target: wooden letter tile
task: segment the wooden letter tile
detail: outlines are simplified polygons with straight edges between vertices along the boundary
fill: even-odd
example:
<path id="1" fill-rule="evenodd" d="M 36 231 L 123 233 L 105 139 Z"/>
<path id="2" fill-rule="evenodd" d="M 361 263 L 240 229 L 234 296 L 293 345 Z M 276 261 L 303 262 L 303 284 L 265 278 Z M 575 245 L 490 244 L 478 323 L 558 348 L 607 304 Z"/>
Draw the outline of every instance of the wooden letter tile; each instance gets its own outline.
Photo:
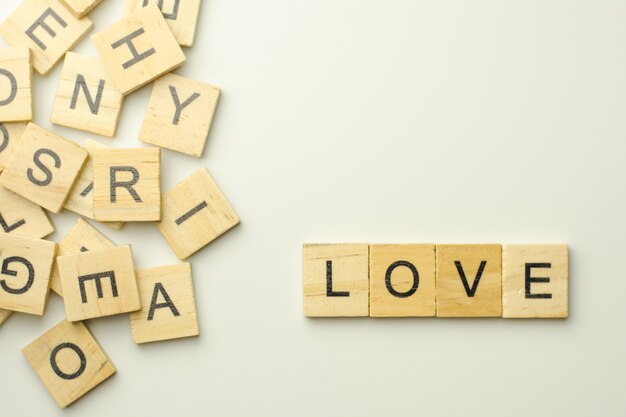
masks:
<path id="1" fill-rule="evenodd" d="M 436 277 L 437 317 L 502 317 L 502 271 L 501 244 L 487 244 L 465 245 L 459 244 L 457 245 L 437 245 L 436 250 L 437 266 Z"/>
<path id="2" fill-rule="evenodd" d="M 123 97 L 108 74 L 103 64 L 98 59 L 68 51 L 65 58 L 50 120 L 52 123 L 106 136 L 111 138 L 115 133 L 123 101 Z"/>
<path id="3" fill-rule="evenodd" d="M 0 123 L 0 171 L 1 173 L 10 162 L 21 140 L 22 135 L 28 123 Z"/>
<path id="4" fill-rule="evenodd" d="M 115 247 L 114 243 L 84 220 L 79 218 L 72 228 L 58 244 L 57 256 L 63 256 L 77 254 L 84 252 L 99 250 Z M 50 288 L 61 297 L 63 295 L 61 282 L 58 267 L 55 262 L 50 281 Z"/>
<path id="5" fill-rule="evenodd" d="M 528 245 L 503 245 L 502 261 L 503 265 L 503 318 L 568 318 L 568 249 L 566 244 L 530 244 Z"/>
<path id="6" fill-rule="evenodd" d="M 28 121 L 32 119 L 32 74 L 29 49 L 25 47 L 17 47 L 15 48 L 0 48 L 0 122 L 21 121 Z"/>
<path id="7" fill-rule="evenodd" d="M 149 4 L 154 4 L 160 7 L 162 13 L 169 27 L 180 45 L 189 47 L 193 46 L 201 1 L 202 0 L 126 0 L 126 14 L 129 15 L 137 12 L 140 8 L 145 7 Z"/>
<path id="8" fill-rule="evenodd" d="M 8 233 L 16 235 L 38 239 L 43 238 L 54 232 L 54 227 L 45 211 L 39 206 L 11 191 L 3 187 L 0 187 L 0 233 Z"/>
<path id="9" fill-rule="evenodd" d="M 22 135 L 21 143 L 10 163 L 0 177 L 0 184 L 50 211 L 57 213 L 61 210 L 84 162 L 88 152 L 73 142 L 56 135 L 30 122 Z"/>
<path id="10" fill-rule="evenodd" d="M 139 310 L 140 304 L 131 250 L 130 246 L 126 245 L 100 250 L 82 252 L 78 254 L 57 257 L 57 263 L 60 275 L 67 319 L 73 322 L 98 317 L 107 316 Z"/>
<path id="11" fill-rule="evenodd" d="M 304 316 L 311 317 L 368 316 L 369 312 L 369 244 L 304 244 L 303 249 L 303 276 Z"/>
<path id="12" fill-rule="evenodd" d="M 57 245 L 53 242 L 5 234 L 0 234 L 0 308 L 13 311 L 17 311 L 37 315 L 42 315 L 44 311 L 48 292 L 50 275 Z"/>
<path id="13" fill-rule="evenodd" d="M 162 220 L 157 225 L 179 259 L 185 259 L 214 240 L 239 223 L 239 218 L 205 168 L 201 168 L 170 190 L 163 194 L 162 209 Z"/>
<path id="14" fill-rule="evenodd" d="M 148 107 L 139 135 L 139 139 L 144 142 L 156 145 L 197 157 L 202 155 L 210 128 L 220 92 L 219 88 L 173 74 L 168 74 L 155 81 Z"/>
<path id="15" fill-rule="evenodd" d="M 141 343 L 195 336 L 199 334 L 192 280 L 191 267 L 188 262 L 183 264 L 146 269 L 136 270 L 142 309 L 130 315 L 132 335 L 135 343 Z"/>
<path id="16" fill-rule="evenodd" d="M 185 57 L 182 51 L 158 7 L 154 5 L 149 5 L 126 17 L 103 31 L 92 36 L 92 40 L 103 62 L 121 93 L 125 95 L 135 90 L 184 63 Z"/>
<path id="17" fill-rule="evenodd" d="M 436 306 L 435 295 L 435 244 L 376 244 L 370 246 L 370 317 L 435 317 Z"/>
<path id="18" fill-rule="evenodd" d="M 0 309 L 0 326 L 10 317 L 13 312 L 9 310 Z"/>
<path id="19" fill-rule="evenodd" d="M 62 2 L 74 16 L 80 19 L 88 14 L 98 5 L 103 1 L 101 0 L 61 0 Z"/>
<path id="20" fill-rule="evenodd" d="M 94 201 L 94 213 L 97 221 L 157 221 L 161 219 L 160 157 L 160 148 L 139 148 L 135 149 L 93 149 Z"/>
<path id="21" fill-rule="evenodd" d="M 0 26 L 0 35 L 12 46 L 30 48 L 33 55 L 33 66 L 40 74 L 45 75 L 63 56 L 69 50 L 81 40 L 94 25 L 88 18 L 78 19 L 63 5 L 57 0 L 23 0 L 16 10 Z"/>
<path id="22" fill-rule="evenodd" d="M 60 407 L 65 408 L 115 373 L 116 369 L 100 346 L 83 323 L 71 323 L 64 320 L 22 349 L 23 354 L 43 384 Z"/>

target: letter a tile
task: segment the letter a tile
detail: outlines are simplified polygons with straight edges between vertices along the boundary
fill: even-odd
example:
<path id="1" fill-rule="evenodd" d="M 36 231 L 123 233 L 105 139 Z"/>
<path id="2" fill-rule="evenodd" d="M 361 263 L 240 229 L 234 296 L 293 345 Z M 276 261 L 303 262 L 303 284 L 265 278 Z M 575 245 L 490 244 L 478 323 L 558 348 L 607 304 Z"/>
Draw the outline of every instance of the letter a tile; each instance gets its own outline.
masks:
<path id="1" fill-rule="evenodd" d="M 32 76 L 30 52 L 27 47 L 19 47 L 17 48 L 0 48 L 0 122 L 19 121 L 30 121 L 32 118 Z M 6 129 L 0 129 L 0 139 L 7 134 Z M 2 150 L 2 144 L 0 141 L 0 153 Z"/>
<path id="2" fill-rule="evenodd" d="M 115 373 L 116 369 L 90 332 L 84 323 L 71 323 L 64 320 L 22 349 L 23 354 L 45 387 L 59 406 L 63 409 L 81 397 Z"/>
<path id="3" fill-rule="evenodd" d="M 140 303 L 130 245 L 125 245 L 101 250 L 82 252 L 78 254 L 57 257 L 58 270 L 60 275 L 67 320 L 74 322 L 91 318 L 107 316 L 135 311 L 140 309 Z"/>

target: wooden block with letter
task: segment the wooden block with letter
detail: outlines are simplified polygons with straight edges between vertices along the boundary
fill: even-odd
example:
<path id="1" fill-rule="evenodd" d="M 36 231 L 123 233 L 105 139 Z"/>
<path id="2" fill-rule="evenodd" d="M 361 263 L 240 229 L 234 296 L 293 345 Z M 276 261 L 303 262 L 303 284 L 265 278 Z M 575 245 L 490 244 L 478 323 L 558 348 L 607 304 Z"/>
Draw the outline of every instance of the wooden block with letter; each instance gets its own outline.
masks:
<path id="1" fill-rule="evenodd" d="M 502 317 L 502 271 L 501 244 L 447 244 L 436 246 L 436 262 L 437 266 L 436 277 L 437 317 Z"/>
<path id="2" fill-rule="evenodd" d="M 220 93 L 219 88 L 173 74 L 168 74 L 155 81 L 145 117 L 139 135 L 141 141 L 170 149 L 197 157 L 202 156 Z"/>
<path id="3" fill-rule="evenodd" d="M 61 0 L 62 2 L 69 10 L 75 16 L 80 19 L 84 17 L 88 14 L 98 5 L 103 1 L 101 0 Z"/>
<path id="4" fill-rule="evenodd" d="M 99 221 L 157 221 L 161 219 L 160 155 L 160 148 L 139 148 L 135 149 L 93 149 L 94 201 L 94 211 L 95 219 Z"/>
<path id="5" fill-rule="evenodd" d="M 159 6 L 164 17 L 169 27 L 180 45 L 189 47 L 193 45 L 195 36 L 201 0 L 187 0 L 183 1 L 177 0 L 126 0 L 126 14 L 132 14 L 137 12 L 140 8 L 145 7 L 149 4 L 155 4 Z"/>
<path id="6" fill-rule="evenodd" d="M 136 270 L 142 309 L 130 315 L 132 335 L 135 343 L 141 343 L 195 336 L 199 334 L 192 280 L 191 266 L 188 262 L 180 264 L 139 270 Z"/>
<path id="7" fill-rule="evenodd" d="M 566 244 L 508 244 L 503 246 L 502 260 L 503 268 L 503 318 L 568 318 L 568 249 Z"/>
<path id="8" fill-rule="evenodd" d="M 13 311 L 17 311 L 37 315 L 42 315 L 44 311 L 48 293 L 50 275 L 56 251 L 56 243 L 48 241 L 4 234 L 0 234 L 0 259 L 1 263 L 0 276 L 0 308 Z"/>
<path id="9" fill-rule="evenodd" d="M 368 316 L 369 312 L 369 244 L 346 244 L 304 244 L 303 249 L 303 277 L 304 315 L 310 317 Z"/>
<path id="10" fill-rule="evenodd" d="M 126 95 L 164 74 L 176 68 L 185 62 L 185 56 L 157 6 L 151 4 L 124 18 L 103 31 L 92 36 L 92 41 L 97 49 L 101 59 L 121 93 Z"/>
<path id="11" fill-rule="evenodd" d="M 88 151 L 88 157 L 65 204 L 65 208 L 78 214 L 90 219 L 95 219 L 94 210 L 94 194 L 93 189 L 94 185 L 93 174 L 93 149 L 111 149 L 111 148 L 92 139 L 87 139 L 82 147 Z M 119 230 L 124 226 L 124 222 L 101 222 L 105 225 L 114 229 Z"/>
<path id="12" fill-rule="evenodd" d="M 123 97 L 108 74 L 103 64 L 98 59 L 68 51 L 65 58 L 50 120 L 52 123 L 106 136 L 111 138 L 115 133 L 123 101 Z"/>
<path id="13" fill-rule="evenodd" d="M 78 19 L 58 0 L 24 0 L 17 8 L 0 26 L 0 35 L 11 45 L 15 47 L 27 47 L 32 51 L 33 66 L 37 72 L 43 75 L 47 74 L 50 70 L 65 54 L 69 50 L 81 40 L 94 25 L 88 18 Z"/>
<path id="14" fill-rule="evenodd" d="M 45 211 L 39 206 L 11 191 L 3 187 L 0 187 L 0 233 L 8 233 L 16 235 L 34 238 L 43 238 L 54 232 L 54 227 Z"/>
<path id="15" fill-rule="evenodd" d="M 201 168 L 170 190 L 163 194 L 162 209 L 162 219 L 157 225 L 179 259 L 185 259 L 223 234 L 239 223 L 239 218 L 205 168 Z"/>
<path id="16" fill-rule="evenodd" d="M 10 163 L 0 177 L 0 184 L 50 211 L 57 213 L 61 210 L 84 162 L 88 152 L 73 142 L 56 135 L 32 123 L 29 123 L 22 136 L 20 145 Z"/>
<path id="17" fill-rule="evenodd" d="M 57 256 L 63 256 L 77 254 L 84 252 L 105 249 L 115 247 L 114 243 L 84 220 L 79 218 L 75 224 L 65 236 L 58 244 Z M 56 293 L 61 296 L 63 295 L 61 282 L 58 267 L 55 262 L 50 281 L 50 288 Z"/>
<path id="18" fill-rule="evenodd" d="M 67 320 L 76 321 L 136 311 L 140 309 L 140 304 L 131 250 L 130 246 L 126 245 L 99 250 L 83 252 L 77 254 L 57 257 L 57 263 L 61 280 Z"/>
<path id="19" fill-rule="evenodd" d="M 16 47 L 14 48 L 0 48 L 0 122 L 28 121 L 32 119 L 33 108 L 32 103 L 32 79 L 31 60 L 29 48 L 24 47 Z"/>
<path id="20" fill-rule="evenodd" d="M 370 317 L 435 317 L 436 307 L 435 280 L 435 244 L 375 244 L 370 246 Z"/>
<path id="21" fill-rule="evenodd" d="M 60 408 L 65 408 L 115 373 L 116 369 L 83 322 L 73 323 L 64 320 L 22 349 L 23 354 L 43 384 Z"/>
<path id="22" fill-rule="evenodd" d="M 21 140 L 22 135 L 28 123 L 0 123 L 0 171 L 1 173 L 10 162 Z"/>

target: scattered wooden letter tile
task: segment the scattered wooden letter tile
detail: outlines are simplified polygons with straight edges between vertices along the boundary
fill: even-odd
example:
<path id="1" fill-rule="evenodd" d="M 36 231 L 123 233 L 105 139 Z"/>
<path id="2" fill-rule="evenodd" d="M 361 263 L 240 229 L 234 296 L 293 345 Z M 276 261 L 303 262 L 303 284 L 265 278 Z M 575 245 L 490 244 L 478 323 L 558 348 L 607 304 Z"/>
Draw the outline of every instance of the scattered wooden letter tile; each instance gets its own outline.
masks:
<path id="1" fill-rule="evenodd" d="M 87 151 L 73 142 L 56 135 L 30 122 L 24 132 L 19 146 L 14 155 L 9 165 L 0 176 L 0 185 L 4 186 L 52 212 L 58 213 L 61 209 L 87 156 Z"/>
<path id="2" fill-rule="evenodd" d="M 370 317 L 435 317 L 436 307 L 435 282 L 435 244 L 375 244 L 370 246 Z"/>
<path id="3" fill-rule="evenodd" d="M 129 15 L 137 12 L 141 7 L 145 7 L 149 4 L 155 4 L 159 7 L 169 27 L 180 45 L 190 47 L 193 45 L 195 36 L 201 0 L 126 0 L 126 14 Z"/>
<path id="4" fill-rule="evenodd" d="M 303 249 L 303 277 L 304 315 L 310 317 L 368 316 L 369 312 L 369 244 L 304 244 Z"/>
<path id="5" fill-rule="evenodd" d="M 130 245 L 125 245 L 106 249 L 83 252 L 77 254 L 57 257 L 57 263 L 61 280 L 67 320 L 76 321 L 130 312 L 140 309 L 140 304 L 131 250 Z"/>
<path id="6" fill-rule="evenodd" d="M 63 56 L 69 50 L 81 40 L 94 25 L 88 18 L 78 19 L 63 5 L 57 0 L 23 0 L 16 10 L 0 26 L 0 35 L 11 45 L 17 47 L 29 47 L 33 55 L 33 66 L 40 74 L 45 75 Z"/>
<path id="7" fill-rule="evenodd" d="M 101 0 L 61 0 L 62 2 L 74 16 L 80 19 L 88 14 L 98 5 L 103 1 Z"/>
<path id="8" fill-rule="evenodd" d="M 65 204 L 65 208 L 87 218 L 95 220 L 94 210 L 93 175 L 93 158 L 92 154 L 94 149 L 110 149 L 110 147 L 88 138 L 82 146 L 89 154 L 87 159 Z M 124 226 L 124 222 L 101 222 L 105 225 L 114 229 L 119 230 Z"/>
<path id="9" fill-rule="evenodd" d="M 125 95 L 137 89 L 164 74 L 183 64 L 185 60 L 185 56 L 157 6 L 149 5 L 126 17 L 103 31 L 92 36 L 92 40 L 103 62 L 121 93 Z"/>
<path id="10" fill-rule="evenodd" d="M 99 221 L 157 221 L 161 219 L 160 155 L 160 148 L 138 148 L 134 149 L 93 149 L 94 198 L 94 209 L 95 219 Z"/>
<path id="11" fill-rule="evenodd" d="M 144 118 L 139 137 L 141 141 L 198 157 L 202 155 L 210 128 L 220 92 L 219 88 L 173 74 L 168 74 L 155 81 L 146 114 Z"/>
<path id="12" fill-rule="evenodd" d="M 568 249 L 566 244 L 531 244 L 525 245 L 509 244 L 503 246 L 502 260 L 503 266 L 503 318 L 566 318 L 568 314 Z"/>
<path id="13" fill-rule="evenodd" d="M 44 311 L 48 292 L 50 275 L 57 245 L 53 242 L 0 233 L 0 308 L 13 311 L 17 311 L 37 315 L 42 315 Z"/>
<path id="14" fill-rule="evenodd" d="M 0 325 L 4 324 L 4 323 L 10 316 L 13 312 L 9 310 L 0 309 Z"/>
<path id="15" fill-rule="evenodd" d="M 502 317 L 502 295 L 501 244 L 477 244 L 473 245 L 453 244 L 437 245 L 436 261 L 437 265 L 436 280 L 437 317 Z"/>
<path id="16" fill-rule="evenodd" d="M 32 119 L 32 75 L 30 53 L 29 49 L 25 47 L 17 47 L 13 48 L 0 48 L 0 122 L 19 121 L 28 121 Z"/>
<path id="17" fill-rule="evenodd" d="M 17 149 L 23 133 L 28 123 L 0 123 L 0 173 L 8 165 L 12 158 L 16 149 Z"/>
<path id="18" fill-rule="evenodd" d="M 157 225 L 179 259 L 185 259 L 220 236 L 239 223 L 239 218 L 205 168 L 201 168 L 170 190 L 163 194 L 162 209 L 162 220 Z"/>
<path id="19" fill-rule="evenodd" d="M 57 256 L 63 256 L 77 254 L 83 252 L 99 250 L 115 247 L 114 243 L 84 220 L 80 218 L 60 242 L 58 243 Z M 58 267 L 55 262 L 50 281 L 50 288 L 61 297 L 63 295 L 61 282 Z"/>
<path id="20" fill-rule="evenodd" d="M 142 309 L 130 315 L 132 335 L 135 343 L 141 343 L 195 336 L 199 334 L 192 280 L 191 266 L 188 262 L 182 264 L 145 269 L 136 271 Z"/>
<path id="21" fill-rule="evenodd" d="M 98 59 L 68 51 L 65 58 L 50 120 L 52 123 L 106 136 L 111 138 L 115 133 L 123 101 L 123 97 L 108 74 L 103 64 Z"/>
<path id="22" fill-rule="evenodd" d="M 65 408 L 115 373 L 116 369 L 100 346 L 83 323 L 71 323 L 64 320 L 22 349 L 23 354 L 43 384 L 60 407 Z"/>
<path id="23" fill-rule="evenodd" d="M 11 191 L 3 187 L 0 187 L 0 233 L 8 233 L 16 235 L 38 239 L 43 238 L 54 232 L 54 227 L 45 211 L 39 206 Z"/>

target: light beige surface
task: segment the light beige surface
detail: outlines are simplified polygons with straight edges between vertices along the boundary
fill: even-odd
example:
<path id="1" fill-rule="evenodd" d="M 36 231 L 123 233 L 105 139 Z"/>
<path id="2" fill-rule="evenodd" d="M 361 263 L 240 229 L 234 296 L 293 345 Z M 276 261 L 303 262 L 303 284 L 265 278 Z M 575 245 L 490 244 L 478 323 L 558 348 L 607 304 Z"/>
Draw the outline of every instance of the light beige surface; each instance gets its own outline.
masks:
<path id="1" fill-rule="evenodd" d="M 501 244 L 445 244 L 436 246 L 437 269 L 436 274 L 436 285 L 437 317 L 502 317 L 502 293 Z M 476 286 L 474 295 L 470 296 L 464 287 L 460 272 L 455 262 L 460 262 L 470 291 L 474 286 L 481 263 L 485 262 L 483 271 Z"/>
<path id="2" fill-rule="evenodd" d="M 87 319 L 125 313 L 140 309 L 140 304 L 131 250 L 129 245 L 104 249 L 57 257 L 57 263 L 60 275 L 67 320 L 74 322 Z M 97 290 L 97 279 L 83 279 L 85 294 L 84 301 L 80 289 L 80 277 L 94 274 L 106 274 L 100 281 L 102 292 L 102 298 L 98 297 Z M 114 294 L 112 283 L 113 275 L 115 280 L 117 295 Z"/>
<path id="3" fill-rule="evenodd" d="M 189 47 L 193 45 L 198 21 L 198 17 L 201 0 L 166 0 L 126 0 L 126 14 L 133 14 L 143 6 L 149 4 L 159 5 L 170 29 L 180 45 Z"/>
<path id="4" fill-rule="evenodd" d="M 0 308 L 8 310 L 37 315 L 41 315 L 44 313 L 48 292 L 50 275 L 56 251 L 56 246 L 54 242 L 6 234 L 0 234 L 0 258 L 2 262 L 2 271 L 0 271 Z"/>
<path id="5" fill-rule="evenodd" d="M 98 51 L 101 59 L 119 90 L 125 95 L 137 89 L 164 74 L 176 68 L 185 62 L 185 56 L 156 5 L 149 5 L 128 16 L 90 38 Z M 127 42 L 131 42 L 136 51 L 136 56 L 131 51 Z M 128 36 L 127 41 L 119 42 Z M 115 48 L 111 45 L 120 45 Z M 130 61 L 135 59 L 134 64 Z"/>
<path id="6" fill-rule="evenodd" d="M 43 384 L 60 408 L 65 408 L 115 373 L 116 369 L 83 322 L 71 323 L 64 320 L 52 328 L 22 349 L 23 354 Z M 57 370 L 52 367 L 52 354 L 55 349 L 59 349 L 53 357 Z M 59 348 L 62 344 L 71 344 L 74 346 Z M 84 356 L 84 363 L 81 359 L 79 352 Z M 64 374 L 65 378 L 60 377 L 57 372 Z"/>
<path id="7" fill-rule="evenodd" d="M 2 173 L 0 177 L 0 184 L 50 211 L 57 213 L 61 210 L 84 162 L 87 157 L 87 151 L 73 142 L 63 138 L 33 123 L 29 123 L 24 132 L 19 146 L 10 164 Z M 43 171 L 34 161 L 36 153 L 43 149 L 54 152 L 58 157 L 58 162 L 51 154 L 45 153 L 39 155 L 38 160 L 41 166 L 45 166 L 48 172 Z M 41 186 L 36 184 L 33 180 L 43 182 Z"/>
<path id="8" fill-rule="evenodd" d="M 74 47 L 88 32 L 92 28 L 93 24 L 88 18 L 78 19 L 63 5 L 57 0 L 24 0 L 5 21 L 0 24 L 0 35 L 11 45 L 31 48 L 32 56 L 32 64 L 38 73 L 44 75 L 60 60 L 66 52 Z M 37 20 L 43 18 L 42 22 L 51 30 L 50 34 L 42 24 L 36 25 Z M 35 25 L 34 29 L 29 37 L 28 30 Z"/>
<path id="9" fill-rule="evenodd" d="M 201 168 L 171 189 L 163 194 L 162 203 L 162 220 L 157 224 L 159 229 L 179 259 L 185 259 L 219 237 L 239 223 L 239 218 L 211 176 L 206 168 Z"/>
<path id="10" fill-rule="evenodd" d="M 191 264 L 187 263 L 137 270 L 137 279 L 142 309 L 130 314 L 130 321 L 133 339 L 137 343 L 142 343 L 195 336 L 199 334 L 191 271 Z M 152 309 L 152 317 L 149 316 Z"/>
<path id="11" fill-rule="evenodd" d="M 22 134 L 28 123 L 19 122 L 17 123 L 0 123 L 0 173 L 7 166 L 12 158 L 15 151 L 18 147 Z"/>
<path id="12" fill-rule="evenodd" d="M 57 251 L 57 256 L 61 256 L 77 254 L 84 252 L 104 249 L 116 246 L 113 242 L 83 219 L 80 217 L 70 230 L 58 244 Z M 61 297 L 63 294 L 62 287 L 58 267 L 55 261 L 50 280 L 50 288 Z"/>
<path id="13" fill-rule="evenodd" d="M 360 243 L 342 243 L 338 244 L 303 244 L 303 275 L 304 315 L 308 317 L 317 317 L 368 316 L 369 312 L 369 245 Z M 332 291 L 345 294 L 343 296 L 327 296 L 327 265 L 328 261 L 332 262 Z"/>
<path id="14" fill-rule="evenodd" d="M 436 311 L 435 274 L 435 244 L 375 244 L 370 246 L 369 259 L 370 310 L 369 314 L 373 317 L 433 317 Z M 387 288 L 386 279 L 389 269 L 397 262 L 401 262 L 393 267 L 389 275 L 391 288 L 399 294 L 393 295 Z M 412 266 L 417 273 L 417 281 L 415 278 Z"/>
<path id="15" fill-rule="evenodd" d="M 109 137 L 113 136 L 116 130 L 119 116 L 123 102 L 123 97 L 108 74 L 104 66 L 99 59 L 75 53 L 70 51 L 66 54 L 55 98 L 50 122 L 57 124 Z"/>
<path id="16" fill-rule="evenodd" d="M 503 280 L 502 284 L 503 300 L 503 318 L 566 318 L 568 314 L 568 249 L 566 244 L 507 244 L 502 246 L 502 266 Z M 529 268 L 530 293 L 526 292 L 526 264 L 545 264 Z M 550 282 L 533 282 L 533 279 L 541 279 L 546 277 Z M 550 298 L 534 298 L 538 295 L 550 296 Z"/>
<path id="17" fill-rule="evenodd" d="M 157 221 L 161 219 L 161 209 L 160 148 L 134 148 L 132 149 L 96 149 L 92 150 L 94 183 L 93 189 L 94 209 L 95 220 L 102 221 Z M 132 190 L 121 186 L 112 187 L 112 177 L 117 183 L 130 182 Z M 111 173 L 116 168 L 132 169 L 136 170 L 136 179 L 133 171 L 127 170 Z"/>
<path id="18" fill-rule="evenodd" d="M 148 106 L 139 135 L 139 139 L 146 143 L 152 144 L 198 157 L 202 156 L 210 129 L 220 93 L 220 88 L 174 74 L 168 74 L 155 81 Z"/>
<path id="19" fill-rule="evenodd" d="M 60 0 L 78 19 L 82 18 L 92 11 L 94 8 L 102 2 L 102 0 Z"/>
<path id="20" fill-rule="evenodd" d="M 46 212 L 38 205 L 5 188 L 0 186 L 0 233 L 8 233 L 16 235 L 34 238 L 43 238 L 53 233 L 55 229 Z"/>
<path id="21" fill-rule="evenodd" d="M 0 105 L 0 122 L 23 121 L 27 121 L 31 120 L 33 115 L 32 96 L 32 78 L 31 59 L 29 50 L 25 47 L 17 47 L 13 48 L 0 48 L 0 69 L 3 73 L 0 76 L 0 101 L 7 102 Z M 10 75 L 3 72 L 7 71 Z"/>

